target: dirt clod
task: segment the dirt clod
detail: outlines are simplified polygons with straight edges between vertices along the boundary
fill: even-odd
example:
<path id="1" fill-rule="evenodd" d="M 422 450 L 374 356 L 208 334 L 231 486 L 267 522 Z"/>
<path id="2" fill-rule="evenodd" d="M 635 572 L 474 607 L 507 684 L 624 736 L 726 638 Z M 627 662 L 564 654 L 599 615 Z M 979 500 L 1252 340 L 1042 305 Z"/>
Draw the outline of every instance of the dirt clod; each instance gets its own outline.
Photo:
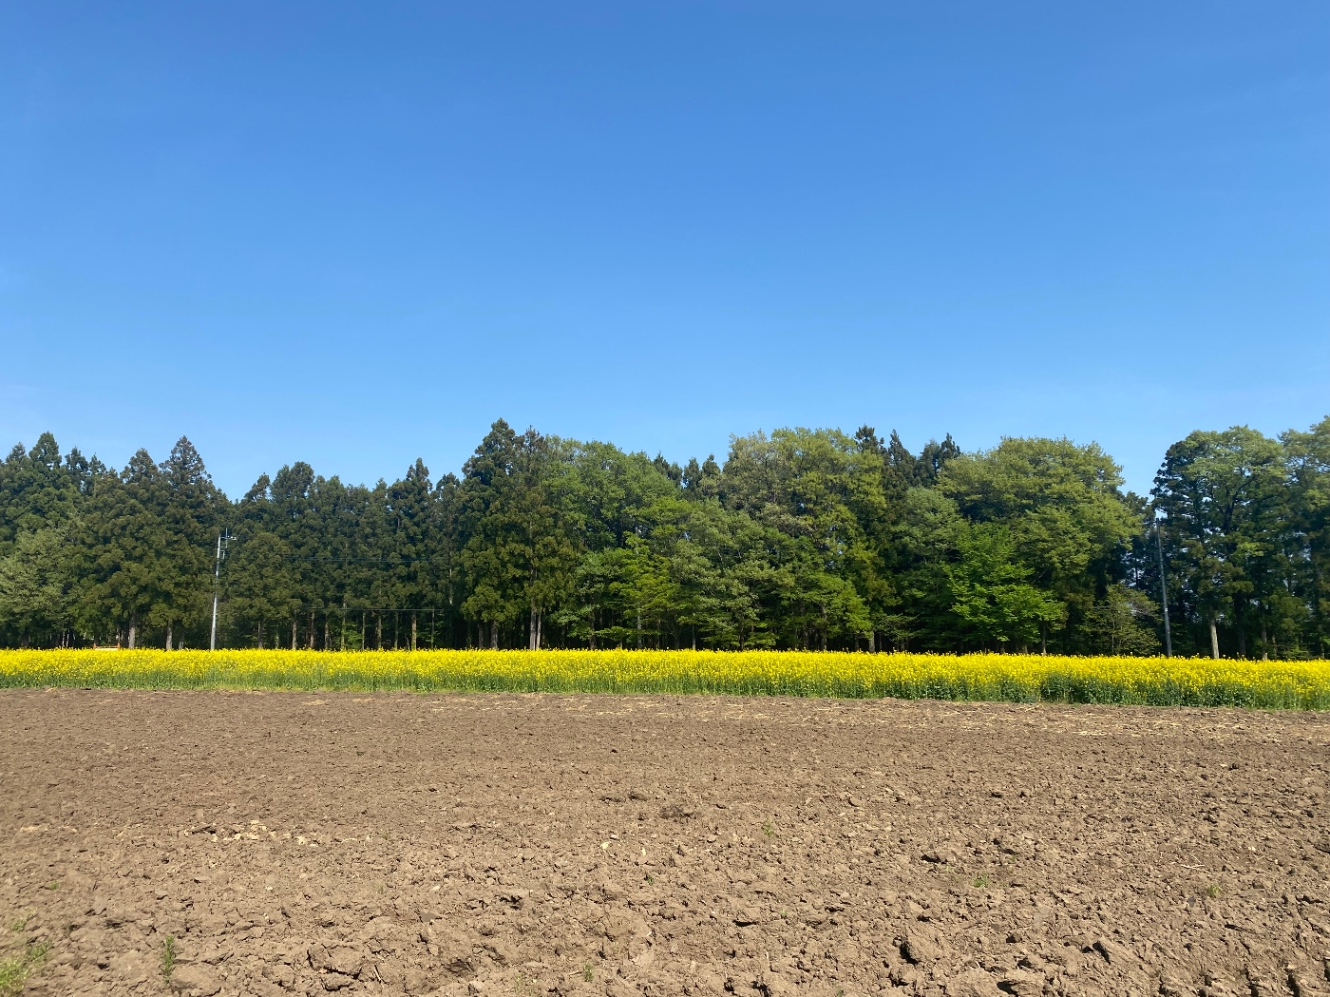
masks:
<path id="1" fill-rule="evenodd" d="M 201 965 L 181 965 L 173 968 L 170 980 L 171 988 L 187 997 L 211 997 L 220 991 L 222 984 L 220 978 L 212 971 Z"/>
<path id="2" fill-rule="evenodd" d="M 944 947 L 939 943 L 938 932 L 915 926 L 907 932 L 900 946 L 901 955 L 909 962 L 916 965 L 928 965 L 938 961 L 944 954 Z"/>

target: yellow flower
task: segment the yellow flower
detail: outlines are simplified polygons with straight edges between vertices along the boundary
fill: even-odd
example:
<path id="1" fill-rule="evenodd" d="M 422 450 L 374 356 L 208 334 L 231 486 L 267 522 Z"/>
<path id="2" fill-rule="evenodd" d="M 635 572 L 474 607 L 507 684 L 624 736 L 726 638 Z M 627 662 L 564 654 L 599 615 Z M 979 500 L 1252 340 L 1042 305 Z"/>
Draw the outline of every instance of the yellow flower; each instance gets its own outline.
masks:
<path id="1" fill-rule="evenodd" d="M 1330 661 L 1253 661 L 986 654 L 956 655 L 772 651 L 741 652 L 597 650 L 497 651 L 487 650 L 326 652 L 273 650 L 178 651 L 147 650 L 0 650 L 0 686 L 84 686 L 140 688 L 267 688 L 371 690 L 551 691 L 764 694 L 852 698 L 878 697 L 1242 706 L 1265 708 L 1330 709 Z"/>

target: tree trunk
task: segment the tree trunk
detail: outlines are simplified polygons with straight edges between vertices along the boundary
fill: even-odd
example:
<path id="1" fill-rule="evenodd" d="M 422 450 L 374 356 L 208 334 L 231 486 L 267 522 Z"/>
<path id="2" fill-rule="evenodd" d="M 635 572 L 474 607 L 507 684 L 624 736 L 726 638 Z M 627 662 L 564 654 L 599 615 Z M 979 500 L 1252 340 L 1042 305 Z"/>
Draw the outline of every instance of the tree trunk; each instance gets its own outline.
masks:
<path id="1" fill-rule="evenodd" d="M 297 650 L 297 621 L 293 616 L 291 623 L 291 639 L 290 650 Z"/>
<path id="2" fill-rule="evenodd" d="M 876 653 L 876 632 L 871 630 L 867 640 L 868 644 L 868 652 L 871 654 Z"/>
<path id="3" fill-rule="evenodd" d="M 1268 631 L 1266 622 L 1262 620 L 1261 644 L 1262 646 L 1262 660 L 1269 661 L 1269 648 Z"/>
<path id="4" fill-rule="evenodd" d="M 136 641 L 137 627 L 136 620 L 131 619 L 128 630 L 127 639 L 127 647 L 131 650 L 135 649 L 136 645 Z"/>
<path id="5" fill-rule="evenodd" d="M 376 612 L 376 626 L 375 630 L 376 640 L 376 650 L 383 650 L 382 631 L 382 617 L 380 613 Z"/>
<path id="6" fill-rule="evenodd" d="M 543 642 L 543 614 L 539 613 L 537 614 L 536 637 L 536 648 L 537 650 L 541 649 Z"/>
<path id="7" fill-rule="evenodd" d="M 491 650 L 499 650 L 499 629 L 497 620 L 492 620 L 490 623 L 491 639 Z"/>
<path id="8" fill-rule="evenodd" d="M 171 623 L 168 623 L 166 631 L 165 644 L 165 651 L 173 651 L 173 627 Z"/>
<path id="9" fill-rule="evenodd" d="M 257 646 L 261 651 L 264 647 L 263 625 L 261 621 L 257 625 L 256 629 L 257 641 Z"/>
<path id="10" fill-rule="evenodd" d="M 1209 629 L 1212 653 L 1212 659 L 1219 659 L 1220 657 L 1216 620 L 1212 617 L 1209 621 Z"/>
<path id="11" fill-rule="evenodd" d="M 323 648 L 325 651 L 330 649 L 330 627 L 328 615 L 325 613 L 323 633 Z"/>
<path id="12" fill-rule="evenodd" d="M 417 621 L 417 613 L 413 611 L 411 619 L 410 651 L 417 651 L 417 638 L 418 634 Z"/>
<path id="13" fill-rule="evenodd" d="M 313 650 L 315 645 L 315 615 L 313 611 L 309 611 L 308 616 L 307 650 Z"/>

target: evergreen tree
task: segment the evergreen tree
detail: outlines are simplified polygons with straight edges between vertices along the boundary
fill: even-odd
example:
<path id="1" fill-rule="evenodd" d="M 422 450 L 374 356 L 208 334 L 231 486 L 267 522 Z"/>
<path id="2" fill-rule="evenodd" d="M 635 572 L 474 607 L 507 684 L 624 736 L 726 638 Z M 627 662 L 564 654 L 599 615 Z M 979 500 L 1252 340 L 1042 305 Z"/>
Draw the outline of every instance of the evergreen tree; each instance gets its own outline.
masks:
<path id="1" fill-rule="evenodd" d="M 75 451 L 71 452 L 70 463 L 62 461 L 56 441 L 50 432 L 42 434 L 30 451 L 19 444 L 12 449 L 7 459 L 0 464 L 0 555 L 4 554 L 21 534 L 60 525 L 74 516 L 82 490 L 81 486 L 93 468 Z"/>
<path id="2" fill-rule="evenodd" d="M 7 635 L 8 642 L 26 648 L 34 643 L 66 645 L 71 638 L 74 625 L 73 566 L 75 554 L 67 527 L 63 524 L 19 533 L 8 554 L 0 558 L 0 633 Z"/>
<path id="3" fill-rule="evenodd" d="M 1274 640 L 1264 651 L 1279 654 L 1278 633 L 1286 634 L 1284 649 L 1295 649 L 1316 657 L 1330 656 L 1330 416 L 1306 432 L 1288 431 L 1282 438 L 1290 490 L 1288 496 L 1288 536 L 1280 555 L 1278 576 L 1288 580 L 1288 588 L 1266 587 L 1279 593 L 1280 603 L 1274 614 L 1278 620 Z M 1298 632 L 1300 628 L 1287 624 L 1306 614 L 1305 635 Z"/>
<path id="4" fill-rule="evenodd" d="M 1272 552 L 1279 547 L 1287 506 L 1284 457 L 1280 444 L 1247 427 L 1235 427 L 1222 432 L 1196 432 L 1170 447 L 1155 479 L 1154 504 L 1164 514 L 1164 533 L 1182 620 L 1190 618 L 1208 631 L 1210 653 L 1217 658 L 1221 653 L 1220 629 L 1225 630 L 1231 652 L 1246 657 L 1251 632 L 1270 622 L 1269 579 L 1263 573 Z"/>
<path id="5" fill-rule="evenodd" d="M 558 441 L 550 440 L 531 430 L 519 436 L 502 420 L 498 420 L 465 466 L 461 492 L 463 528 L 469 538 L 461 551 L 470 593 L 463 604 L 464 614 L 488 627 L 490 647 L 498 647 L 502 627 L 527 618 L 527 646 L 535 650 L 543 644 L 543 616 L 556 607 L 568 588 L 577 558 L 577 544 L 559 514 L 558 497 L 563 484 Z"/>

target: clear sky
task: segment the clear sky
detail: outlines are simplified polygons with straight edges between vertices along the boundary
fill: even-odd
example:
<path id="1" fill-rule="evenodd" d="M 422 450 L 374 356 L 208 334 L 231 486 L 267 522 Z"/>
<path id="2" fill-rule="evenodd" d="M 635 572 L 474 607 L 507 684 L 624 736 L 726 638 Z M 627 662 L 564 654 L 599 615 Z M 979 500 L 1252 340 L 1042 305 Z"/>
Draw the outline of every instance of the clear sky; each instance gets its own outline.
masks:
<path id="1" fill-rule="evenodd" d="M 964 449 L 990 448 L 1004 435 L 1051 435 L 1098 441 L 1124 465 L 1130 486 L 1146 489 L 1167 445 L 1197 427 L 1304 428 L 1330 412 L 1330 6 L 1327 2 L 920 3 L 579 3 L 0 3 L 0 444 L 31 443 L 43 429 L 119 467 L 141 445 L 159 459 L 186 433 L 230 494 L 297 458 L 354 482 L 397 477 L 419 454 L 436 474 L 458 469 L 495 417 L 563 436 L 604 439 L 678 460 L 726 451 L 729 435 L 786 425 L 897 428 L 912 450 L 950 431 Z"/>

